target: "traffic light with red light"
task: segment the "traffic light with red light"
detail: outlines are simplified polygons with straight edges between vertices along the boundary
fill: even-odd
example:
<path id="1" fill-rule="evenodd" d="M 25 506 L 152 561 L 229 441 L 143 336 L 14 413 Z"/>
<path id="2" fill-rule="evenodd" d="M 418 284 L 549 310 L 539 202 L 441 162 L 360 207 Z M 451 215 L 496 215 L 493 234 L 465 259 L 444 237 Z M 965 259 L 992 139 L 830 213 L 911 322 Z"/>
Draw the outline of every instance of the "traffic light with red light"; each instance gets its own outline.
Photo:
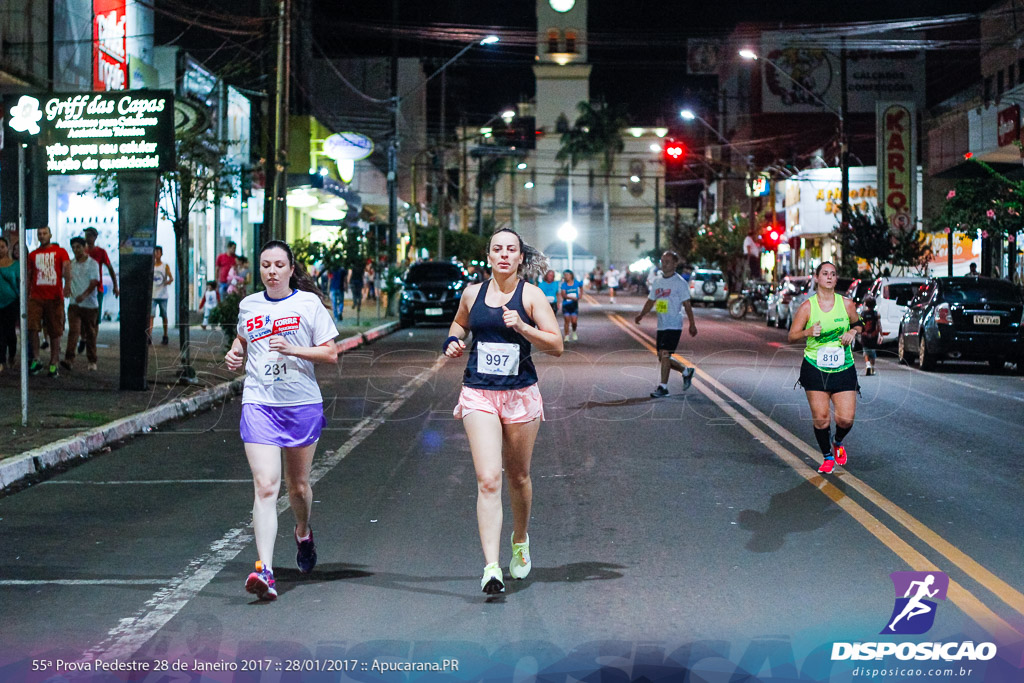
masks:
<path id="1" fill-rule="evenodd" d="M 781 227 L 769 225 L 762 229 L 761 238 L 762 245 L 765 250 L 774 251 L 776 250 L 780 243 L 782 238 L 782 231 Z"/>
<path id="2" fill-rule="evenodd" d="M 665 159 L 667 163 L 681 163 L 684 159 L 686 155 L 686 147 L 681 141 L 669 138 L 665 138 L 663 147 Z"/>

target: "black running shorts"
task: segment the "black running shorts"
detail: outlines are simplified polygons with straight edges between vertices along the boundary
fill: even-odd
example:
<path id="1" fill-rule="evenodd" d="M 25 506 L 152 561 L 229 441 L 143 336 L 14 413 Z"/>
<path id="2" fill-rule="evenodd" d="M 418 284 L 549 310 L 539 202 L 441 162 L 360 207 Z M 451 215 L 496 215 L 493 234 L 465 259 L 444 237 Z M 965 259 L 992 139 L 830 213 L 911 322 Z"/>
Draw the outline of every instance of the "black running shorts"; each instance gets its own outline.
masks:
<path id="1" fill-rule="evenodd" d="M 805 391 L 817 391 L 831 394 L 849 391 L 860 391 L 855 365 L 838 372 L 823 372 L 812 365 L 805 357 L 800 370 L 799 383 Z"/>
<path id="2" fill-rule="evenodd" d="M 682 329 L 666 329 L 657 331 L 656 342 L 656 346 L 657 350 L 666 350 L 672 352 L 676 351 L 681 337 Z"/>

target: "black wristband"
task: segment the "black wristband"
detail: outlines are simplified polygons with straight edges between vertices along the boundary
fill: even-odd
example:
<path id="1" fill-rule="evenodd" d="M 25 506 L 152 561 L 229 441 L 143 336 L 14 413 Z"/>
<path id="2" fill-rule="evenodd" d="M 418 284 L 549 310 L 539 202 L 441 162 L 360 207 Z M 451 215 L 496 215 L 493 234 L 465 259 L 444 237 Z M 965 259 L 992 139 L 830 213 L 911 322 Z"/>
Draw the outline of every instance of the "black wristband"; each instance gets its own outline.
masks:
<path id="1" fill-rule="evenodd" d="M 449 345 L 453 342 L 461 341 L 459 337 L 452 335 L 447 338 L 443 344 L 442 349 L 442 353 L 446 353 Z"/>
<path id="2" fill-rule="evenodd" d="M 858 318 L 857 320 L 850 323 L 850 328 L 856 327 L 857 326 L 861 326 L 859 327 L 864 328 L 864 321 Z"/>

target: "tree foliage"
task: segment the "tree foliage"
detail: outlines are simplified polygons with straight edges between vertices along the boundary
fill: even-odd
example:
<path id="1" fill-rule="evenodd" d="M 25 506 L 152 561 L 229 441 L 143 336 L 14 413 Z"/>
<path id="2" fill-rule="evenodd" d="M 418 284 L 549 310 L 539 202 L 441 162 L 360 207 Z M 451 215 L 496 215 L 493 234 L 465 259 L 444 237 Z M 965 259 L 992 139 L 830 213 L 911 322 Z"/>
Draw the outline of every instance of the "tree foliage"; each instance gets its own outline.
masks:
<path id="1" fill-rule="evenodd" d="M 470 232 L 448 231 L 445 236 L 445 258 L 454 258 L 464 263 L 485 258 L 490 232 L 484 235 L 477 235 Z M 433 224 L 420 229 L 418 239 L 421 247 L 427 247 L 432 254 L 436 254 L 436 248 L 438 236 L 438 226 Z"/>
<path id="2" fill-rule="evenodd" d="M 746 231 L 738 226 L 737 221 L 720 219 L 711 223 L 699 227 L 693 238 L 692 260 L 696 264 L 704 264 L 717 267 L 727 274 L 734 275 L 741 270 L 743 254 L 743 242 L 746 236 Z"/>
<path id="3" fill-rule="evenodd" d="M 885 268 L 892 268 L 894 272 L 901 273 L 909 270 L 916 273 L 924 271 L 931 257 L 930 247 L 919 230 L 900 230 L 891 228 L 883 213 L 874 207 L 870 212 L 854 211 L 847 226 L 838 225 L 832 237 L 840 244 L 842 256 L 837 268 L 842 275 L 854 276 L 858 274 L 857 258 L 866 261 L 872 277 L 879 277 Z"/>
<path id="4" fill-rule="evenodd" d="M 976 162 L 989 172 L 988 177 L 961 179 L 948 195 L 933 228 L 940 231 L 949 228 L 953 230 L 982 230 L 990 236 L 999 236 L 1018 233 L 1024 229 L 1024 182 L 1011 180 L 993 170 L 983 162 Z"/>

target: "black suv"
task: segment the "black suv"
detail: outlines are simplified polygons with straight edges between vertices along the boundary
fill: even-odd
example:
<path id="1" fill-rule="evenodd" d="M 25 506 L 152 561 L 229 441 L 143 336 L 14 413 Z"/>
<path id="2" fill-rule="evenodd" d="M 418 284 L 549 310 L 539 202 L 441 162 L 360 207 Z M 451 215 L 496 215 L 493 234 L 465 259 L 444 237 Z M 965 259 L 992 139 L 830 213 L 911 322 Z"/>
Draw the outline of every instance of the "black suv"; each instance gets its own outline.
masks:
<path id="1" fill-rule="evenodd" d="M 467 273 L 458 265 L 448 262 L 424 262 L 411 265 L 404 278 L 404 289 L 401 295 L 399 310 L 401 325 L 414 325 L 417 321 L 447 323 L 453 320 L 458 309 L 462 294 L 468 283 Z"/>
<path id="2" fill-rule="evenodd" d="M 932 279 L 920 289 L 909 305 L 900 325 L 898 344 L 899 360 L 908 363 L 915 354 L 922 369 L 931 369 L 939 360 L 987 360 L 994 369 L 1001 369 L 1007 361 L 1016 363 L 1019 373 L 1024 367 L 1024 300 L 1019 289 L 1009 281 L 987 278 L 961 277 L 942 277 Z"/>

